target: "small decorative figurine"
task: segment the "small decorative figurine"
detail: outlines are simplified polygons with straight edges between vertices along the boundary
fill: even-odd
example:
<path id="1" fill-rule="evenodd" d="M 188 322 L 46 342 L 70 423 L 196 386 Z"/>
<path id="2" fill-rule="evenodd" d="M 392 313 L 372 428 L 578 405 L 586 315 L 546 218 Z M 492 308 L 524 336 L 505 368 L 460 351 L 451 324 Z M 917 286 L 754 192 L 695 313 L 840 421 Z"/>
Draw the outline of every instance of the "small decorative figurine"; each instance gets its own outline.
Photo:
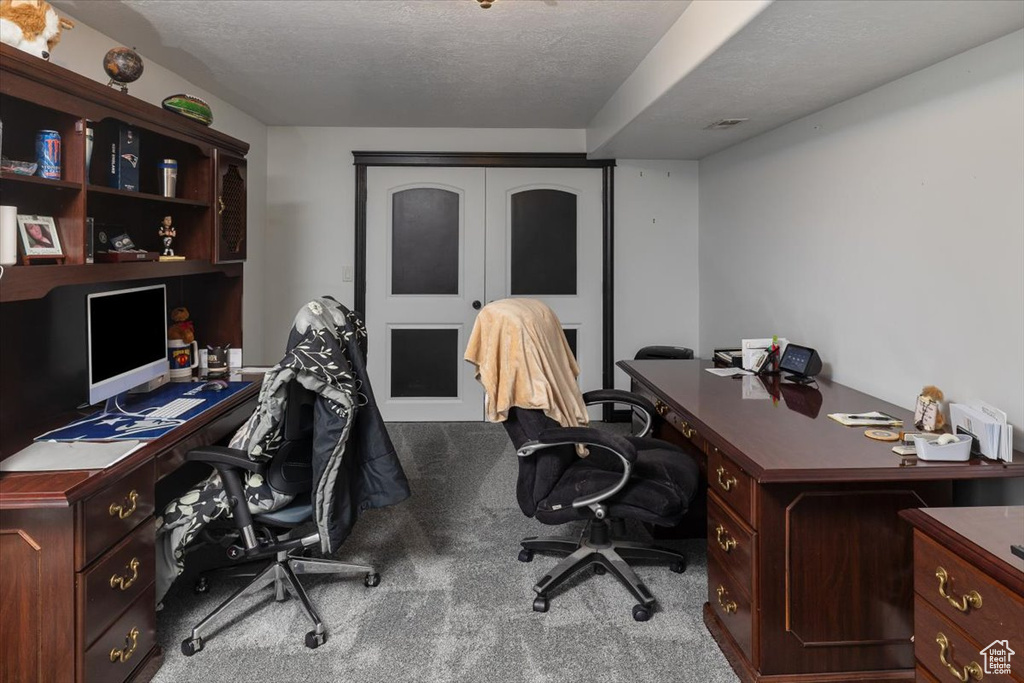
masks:
<path id="1" fill-rule="evenodd" d="M 172 226 L 172 216 L 165 216 L 162 220 L 161 225 L 158 231 L 158 235 L 162 238 L 163 250 L 161 253 L 162 256 L 175 256 L 172 246 L 173 239 L 176 237 L 176 229 Z"/>
<path id="2" fill-rule="evenodd" d="M 929 432 L 936 432 L 941 430 L 946 423 L 941 404 L 944 398 L 943 392 L 935 386 L 928 385 L 924 387 L 917 399 L 915 410 L 915 425 L 918 429 Z"/>

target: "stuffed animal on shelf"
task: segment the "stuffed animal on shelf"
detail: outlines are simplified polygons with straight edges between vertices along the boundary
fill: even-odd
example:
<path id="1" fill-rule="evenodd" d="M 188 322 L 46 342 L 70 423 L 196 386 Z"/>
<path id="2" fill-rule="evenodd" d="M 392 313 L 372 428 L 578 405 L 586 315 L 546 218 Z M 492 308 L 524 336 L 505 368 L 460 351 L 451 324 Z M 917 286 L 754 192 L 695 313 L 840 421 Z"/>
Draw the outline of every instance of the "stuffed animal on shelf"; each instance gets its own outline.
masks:
<path id="1" fill-rule="evenodd" d="M 931 432 L 940 431 L 947 422 L 942 411 L 941 403 L 944 398 L 943 392 L 935 386 L 929 385 L 924 387 L 917 399 L 914 418 L 916 427 L 921 430 Z"/>
<path id="2" fill-rule="evenodd" d="M 69 19 L 60 17 L 49 3 L 44 0 L 0 0 L 0 41 L 48 61 L 54 47 L 60 40 L 62 30 L 74 28 L 74 23 Z"/>
<path id="3" fill-rule="evenodd" d="M 191 344 L 195 338 L 193 321 L 189 320 L 189 312 L 187 308 L 183 307 L 179 307 L 171 310 L 171 317 L 172 323 L 169 328 L 167 334 L 168 340 L 179 340 L 186 344 Z"/>

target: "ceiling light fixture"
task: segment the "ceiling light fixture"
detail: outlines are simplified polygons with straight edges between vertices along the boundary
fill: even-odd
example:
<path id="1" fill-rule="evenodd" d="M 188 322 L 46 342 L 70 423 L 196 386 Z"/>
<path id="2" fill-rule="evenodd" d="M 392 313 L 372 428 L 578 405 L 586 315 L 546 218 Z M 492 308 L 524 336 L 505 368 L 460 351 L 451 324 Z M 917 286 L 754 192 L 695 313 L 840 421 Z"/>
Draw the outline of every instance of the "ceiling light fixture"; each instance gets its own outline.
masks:
<path id="1" fill-rule="evenodd" d="M 480 7 L 485 9 L 490 8 L 495 0 L 477 0 Z"/>

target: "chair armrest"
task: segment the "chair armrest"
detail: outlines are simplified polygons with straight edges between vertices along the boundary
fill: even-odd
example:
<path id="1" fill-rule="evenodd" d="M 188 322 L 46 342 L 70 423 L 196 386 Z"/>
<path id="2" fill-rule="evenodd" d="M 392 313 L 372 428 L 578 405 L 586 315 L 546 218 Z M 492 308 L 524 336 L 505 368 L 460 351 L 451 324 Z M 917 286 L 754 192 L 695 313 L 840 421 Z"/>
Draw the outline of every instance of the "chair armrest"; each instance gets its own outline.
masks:
<path id="1" fill-rule="evenodd" d="M 537 440 L 525 443 L 516 453 L 521 457 L 528 456 L 539 450 L 553 446 L 581 444 L 605 449 L 619 457 L 623 465 L 623 474 L 619 481 L 607 489 L 577 498 L 572 503 L 573 509 L 586 506 L 593 507 L 599 519 L 604 517 L 603 507 L 598 505 L 602 501 L 618 493 L 630 479 L 633 465 L 637 459 L 636 449 L 627 439 L 611 433 L 587 427 L 575 427 L 573 428 L 553 428 L 542 431 Z"/>
<path id="2" fill-rule="evenodd" d="M 267 463 L 252 461 L 244 450 L 215 446 L 204 446 L 189 451 L 185 457 L 186 461 L 204 462 L 213 466 L 219 473 L 231 507 L 233 516 L 241 534 L 247 555 L 253 556 L 259 552 L 259 544 L 254 531 L 252 518 L 244 492 L 244 486 L 240 472 L 244 470 L 253 473 L 263 475 Z"/>
<path id="3" fill-rule="evenodd" d="M 218 446 L 203 446 L 190 451 L 185 455 L 185 460 L 203 462 L 215 466 L 220 465 L 245 470 L 249 472 L 262 474 L 267 463 L 251 460 L 244 450 Z"/>
<path id="4" fill-rule="evenodd" d="M 648 399 L 640 395 L 623 390 L 613 389 L 599 389 L 582 394 L 585 405 L 615 403 L 629 405 L 643 412 L 645 423 L 643 428 L 637 436 L 644 437 L 648 435 L 652 429 L 656 408 Z"/>

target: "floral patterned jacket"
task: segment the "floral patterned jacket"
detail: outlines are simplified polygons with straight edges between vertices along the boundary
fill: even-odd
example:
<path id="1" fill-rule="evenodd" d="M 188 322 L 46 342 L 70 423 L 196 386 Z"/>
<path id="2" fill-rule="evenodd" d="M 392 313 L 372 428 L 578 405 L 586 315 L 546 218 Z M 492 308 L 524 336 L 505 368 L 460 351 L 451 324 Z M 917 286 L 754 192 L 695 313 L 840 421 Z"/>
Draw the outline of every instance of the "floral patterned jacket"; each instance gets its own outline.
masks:
<path id="1" fill-rule="evenodd" d="M 326 553 L 336 550 L 346 538 L 363 510 L 395 504 L 410 496 L 408 482 L 375 402 L 366 367 L 366 331 L 361 319 L 331 297 L 321 297 L 308 303 L 297 315 L 288 342 L 288 353 L 264 378 L 257 411 L 246 425 L 240 441 L 253 459 L 269 457 L 280 443 L 289 384 L 294 380 L 317 395 L 314 411 L 314 438 L 312 462 L 314 519 L 320 534 L 322 550 Z"/>

